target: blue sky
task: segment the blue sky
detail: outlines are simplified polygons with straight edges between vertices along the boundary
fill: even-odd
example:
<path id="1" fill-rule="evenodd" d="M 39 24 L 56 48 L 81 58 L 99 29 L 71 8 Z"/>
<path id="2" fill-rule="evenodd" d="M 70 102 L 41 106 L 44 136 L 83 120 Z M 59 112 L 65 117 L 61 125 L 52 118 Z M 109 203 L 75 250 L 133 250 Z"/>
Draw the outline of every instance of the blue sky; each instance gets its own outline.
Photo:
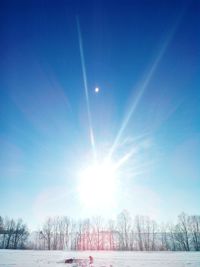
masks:
<path id="1" fill-rule="evenodd" d="M 119 177 L 119 189 L 115 207 L 100 214 L 107 217 L 117 213 L 126 208 L 133 214 L 147 214 L 159 220 L 172 220 L 182 211 L 199 214 L 200 174 L 200 111 L 199 103 L 200 97 L 200 25 L 198 16 L 200 9 L 200 1 L 64 1 L 1 1 L 0 15 L 1 19 L 0 68 L 0 214 L 4 216 L 21 217 L 33 228 L 37 226 L 45 216 L 69 214 L 74 217 L 92 216 L 95 212 L 83 207 L 77 194 L 77 174 L 82 167 L 90 164 L 93 160 L 89 132 L 90 125 L 93 129 L 98 160 L 106 156 L 118 136 L 117 142 L 112 157 L 118 160 L 131 151 L 135 151 L 121 167 Z M 89 125 L 80 53 L 80 39 L 78 35 L 77 18 L 79 22 L 83 47 L 91 116 L 91 124 Z M 94 90 L 97 85 L 101 89 L 97 95 Z"/>

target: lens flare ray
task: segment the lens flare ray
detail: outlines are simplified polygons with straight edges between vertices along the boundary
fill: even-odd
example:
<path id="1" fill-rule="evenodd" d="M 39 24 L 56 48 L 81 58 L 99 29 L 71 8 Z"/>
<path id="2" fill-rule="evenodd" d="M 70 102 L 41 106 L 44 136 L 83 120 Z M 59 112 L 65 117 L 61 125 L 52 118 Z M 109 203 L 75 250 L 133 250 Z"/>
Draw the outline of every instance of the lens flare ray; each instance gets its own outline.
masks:
<path id="1" fill-rule="evenodd" d="M 84 55 L 82 38 L 80 25 L 78 16 L 76 18 L 78 34 L 79 47 L 81 63 L 82 72 L 83 78 L 85 95 L 87 108 L 88 121 L 89 125 L 89 132 L 91 145 L 94 157 L 96 160 L 96 147 L 95 143 L 94 132 L 92 124 L 92 119 L 90 106 L 90 102 L 88 88 L 87 76 L 86 72 L 85 61 Z"/>
<path id="2" fill-rule="evenodd" d="M 138 89 L 138 92 L 127 115 L 122 123 L 122 124 L 119 130 L 112 146 L 109 153 L 109 157 L 111 157 L 115 150 L 121 138 L 123 133 L 126 128 L 138 105 L 152 78 L 155 73 L 157 68 L 165 53 L 179 25 L 184 14 L 185 10 L 183 10 L 179 15 L 175 23 L 172 28 L 169 32 L 160 50 L 144 80 L 141 83 L 141 84 Z"/>

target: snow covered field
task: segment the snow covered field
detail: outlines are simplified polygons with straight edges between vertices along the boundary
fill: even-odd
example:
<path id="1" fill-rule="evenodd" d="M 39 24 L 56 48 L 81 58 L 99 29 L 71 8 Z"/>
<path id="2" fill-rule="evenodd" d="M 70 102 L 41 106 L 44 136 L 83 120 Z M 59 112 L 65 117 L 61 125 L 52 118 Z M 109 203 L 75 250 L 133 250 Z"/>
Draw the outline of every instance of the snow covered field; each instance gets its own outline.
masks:
<path id="1" fill-rule="evenodd" d="M 92 252 L 85 252 L 43 251 L 30 251 L 8 250 L 0 250 L 0 267 L 9 267 L 13 266 L 20 267 L 47 267 L 60 266 L 71 267 L 74 265 L 61 263 L 64 259 L 72 257 L 84 259 L 87 259 L 90 254 L 94 257 L 94 267 L 159 267 L 182 267 L 186 266 L 195 267 L 200 267 L 200 252 L 188 252 L 190 253 L 182 252 Z"/>

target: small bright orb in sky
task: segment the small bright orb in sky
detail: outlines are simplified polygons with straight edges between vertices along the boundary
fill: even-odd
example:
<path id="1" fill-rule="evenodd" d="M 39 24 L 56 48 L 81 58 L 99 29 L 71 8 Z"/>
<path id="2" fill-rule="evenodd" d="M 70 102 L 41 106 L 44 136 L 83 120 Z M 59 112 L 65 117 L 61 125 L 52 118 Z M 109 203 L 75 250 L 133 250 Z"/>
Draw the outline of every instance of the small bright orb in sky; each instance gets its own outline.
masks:
<path id="1" fill-rule="evenodd" d="M 99 93 L 100 90 L 99 87 L 95 87 L 95 93 Z"/>
<path id="2" fill-rule="evenodd" d="M 113 164 L 111 162 L 101 163 L 101 164 L 97 163 L 85 169 L 80 173 L 79 177 L 78 194 L 79 192 L 80 201 L 84 208 L 91 212 L 95 211 L 112 209 L 116 202 L 117 193 L 116 190 L 117 188 L 116 171 Z"/>

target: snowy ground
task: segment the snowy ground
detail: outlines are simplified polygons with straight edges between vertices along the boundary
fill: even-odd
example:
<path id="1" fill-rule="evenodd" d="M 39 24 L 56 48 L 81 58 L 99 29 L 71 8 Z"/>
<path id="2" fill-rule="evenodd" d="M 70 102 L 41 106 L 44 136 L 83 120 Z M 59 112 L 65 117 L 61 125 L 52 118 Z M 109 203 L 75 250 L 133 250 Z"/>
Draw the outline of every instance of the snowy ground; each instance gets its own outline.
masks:
<path id="1" fill-rule="evenodd" d="M 200 267 L 200 252 L 145 252 L 78 252 L 54 251 L 34 251 L 0 250 L 0 267 L 9 267 L 13 266 L 18 267 L 61 267 L 63 266 L 68 267 L 72 267 L 73 265 L 61 263 L 65 260 L 63 259 L 74 257 L 76 258 L 87 259 L 90 254 L 94 257 L 94 267 L 159 267 L 183 267 L 187 266 L 192 267 Z"/>

